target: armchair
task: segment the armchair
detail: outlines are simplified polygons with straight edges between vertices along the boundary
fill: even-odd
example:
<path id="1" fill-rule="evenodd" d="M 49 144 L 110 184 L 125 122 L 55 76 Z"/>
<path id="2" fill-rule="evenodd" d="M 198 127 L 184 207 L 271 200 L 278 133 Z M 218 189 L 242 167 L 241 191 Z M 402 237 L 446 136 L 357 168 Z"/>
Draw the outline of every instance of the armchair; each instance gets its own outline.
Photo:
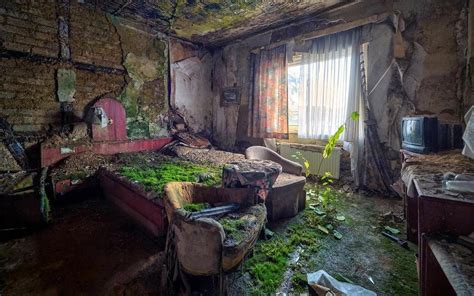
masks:
<path id="1" fill-rule="evenodd" d="M 282 165 L 283 172 L 278 177 L 270 193 L 265 202 L 267 209 L 268 220 L 272 221 L 295 216 L 299 211 L 303 210 L 305 206 L 306 194 L 304 188 L 306 181 L 306 177 L 302 176 L 303 168 L 300 164 L 284 158 L 272 150 L 262 146 L 253 146 L 246 149 L 245 154 L 246 159 L 265 160 L 270 160 Z"/>

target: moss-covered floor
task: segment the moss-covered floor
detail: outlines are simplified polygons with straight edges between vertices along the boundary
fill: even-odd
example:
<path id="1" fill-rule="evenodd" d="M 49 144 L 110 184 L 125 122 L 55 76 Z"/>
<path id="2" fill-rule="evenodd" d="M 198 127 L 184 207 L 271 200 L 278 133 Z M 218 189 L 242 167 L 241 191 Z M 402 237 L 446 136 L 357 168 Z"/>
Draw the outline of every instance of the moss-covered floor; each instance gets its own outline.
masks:
<path id="1" fill-rule="evenodd" d="M 385 217 L 384 213 L 391 212 L 402 217 L 402 200 L 339 193 L 332 191 L 337 198 L 330 202 L 333 209 L 322 215 L 314 205 L 317 195 L 312 196 L 305 211 L 293 218 L 268 225 L 270 239 L 259 241 L 241 270 L 230 275 L 227 281 L 229 295 L 266 295 L 277 292 L 306 292 L 305 274 L 323 269 L 338 279 L 348 280 L 374 291 L 381 295 L 418 295 L 415 261 L 415 245 L 410 245 L 410 251 L 404 249 L 380 234 L 386 225 L 401 231 L 399 237 L 404 237 L 404 222 L 394 222 L 391 216 Z M 164 244 L 164 239 L 158 242 L 152 242 L 106 201 L 100 198 L 56 207 L 54 223 L 48 228 L 22 238 L 0 243 L 0 293 L 11 294 L 33 292 L 38 295 L 47 295 L 51 292 L 66 293 L 71 289 L 92 294 L 104 292 L 104 285 L 108 285 L 107 292 L 115 295 L 116 290 L 138 291 L 143 295 L 160 295 L 160 265 L 154 258 L 160 254 Z M 325 226 L 330 234 L 325 234 L 317 225 Z M 341 235 L 340 240 L 334 235 L 335 231 Z M 318 189 L 310 184 L 307 189 Z"/>
<path id="2" fill-rule="evenodd" d="M 340 280 L 351 281 L 375 292 L 379 295 L 418 295 L 415 258 L 416 246 L 410 243 L 410 250 L 403 249 L 397 244 L 381 235 L 381 231 L 387 226 L 400 230 L 399 237 L 405 237 L 405 227 L 402 221 L 394 222 L 393 215 L 383 215 L 391 212 L 402 218 L 402 200 L 340 193 L 333 204 L 337 211 L 334 215 L 344 216 L 345 220 L 338 223 L 334 227 L 343 237 L 339 240 L 333 236 L 331 230 L 329 235 L 304 226 L 307 221 L 308 209 L 293 219 L 267 225 L 275 234 L 270 240 L 258 242 L 254 254 L 244 267 L 242 273 L 234 275 L 231 295 L 263 295 L 271 292 L 306 292 L 306 274 L 322 269 Z M 272 254 L 267 258 L 262 253 Z M 255 265 L 262 265 L 255 270 Z M 312 184 L 307 188 L 313 188 Z M 283 271 L 281 266 L 285 266 Z"/>

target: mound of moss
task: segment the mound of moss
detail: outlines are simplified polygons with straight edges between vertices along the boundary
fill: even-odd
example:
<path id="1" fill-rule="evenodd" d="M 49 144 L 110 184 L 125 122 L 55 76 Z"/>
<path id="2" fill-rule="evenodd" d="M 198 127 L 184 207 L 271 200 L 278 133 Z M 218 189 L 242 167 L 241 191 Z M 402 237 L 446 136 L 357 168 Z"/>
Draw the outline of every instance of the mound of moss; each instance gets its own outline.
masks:
<path id="1" fill-rule="evenodd" d="M 183 209 L 189 212 L 198 212 L 210 207 L 208 203 L 189 203 L 185 205 L 184 204 Z"/>
<path id="2" fill-rule="evenodd" d="M 134 182 L 141 184 L 147 190 L 151 190 L 157 192 L 161 196 L 164 187 L 167 183 L 176 181 L 183 182 L 196 182 L 204 184 L 208 186 L 216 186 L 221 183 L 222 175 L 222 170 L 216 167 L 193 164 L 193 163 L 181 161 L 170 161 L 168 162 L 163 162 L 154 166 L 127 165 L 120 168 L 120 173 Z"/>

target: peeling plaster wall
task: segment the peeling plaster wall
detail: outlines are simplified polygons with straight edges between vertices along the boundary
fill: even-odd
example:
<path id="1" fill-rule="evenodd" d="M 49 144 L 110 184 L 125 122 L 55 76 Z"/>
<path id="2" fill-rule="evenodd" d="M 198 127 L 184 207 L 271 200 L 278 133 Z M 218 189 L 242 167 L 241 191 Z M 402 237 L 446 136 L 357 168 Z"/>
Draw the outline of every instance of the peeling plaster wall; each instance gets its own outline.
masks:
<path id="1" fill-rule="evenodd" d="M 67 97 L 73 96 L 72 106 L 77 122 L 84 118 L 86 108 L 95 100 L 105 95 L 110 95 L 116 97 L 123 102 L 127 109 L 127 130 L 130 138 L 153 137 L 167 135 L 167 130 L 161 126 L 161 118 L 168 108 L 168 40 L 164 35 L 148 32 L 146 28 L 132 27 L 122 19 L 108 17 L 105 13 L 93 10 L 75 0 L 47 0 L 43 1 L 23 0 L 6 1 L 0 0 L 0 116 L 6 118 L 13 126 L 14 130 L 21 132 L 45 132 L 59 127 L 61 115 L 59 98 L 56 93 L 67 93 Z M 58 69 L 62 73 L 75 73 L 75 81 L 57 80 Z"/>
<path id="2" fill-rule="evenodd" d="M 385 7 L 376 8 L 376 3 L 363 3 L 356 9 L 331 13 L 324 17 L 325 24 L 320 29 L 345 21 L 361 19 L 368 16 L 384 12 L 400 12 L 405 24 L 402 36 L 405 49 L 405 58 L 394 58 L 394 43 L 395 29 L 392 18 L 381 23 L 364 26 L 363 37 L 369 43 L 368 62 L 368 88 L 370 92 L 369 101 L 374 115 L 380 140 L 395 177 L 398 173 L 400 140 L 399 130 L 401 117 L 413 114 L 435 114 L 445 120 L 459 120 L 468 106 L 462 106 L 472 101 L 472 89 L 464 87 L 467 44 L 467 1 L 461 0 L 448 1 L 438 0 L 413 1 L 398 0 Z M 251 139 L 246 136 L 249 80 L 249 58 L 251 49 L 283 41 L 295 40 L 311 31 L 318 32 L 317 19 L 297 26 L 292 26 L 254 36 L 216 51 L 214 58 L 214 139 L 221 147 L 230 149 L 237 143 L 255 144 L 257 139 Z M 242 101 L 240 106 L 219 107 L 221 89 L 235 85 L 242 88 Z"/>
<path id="3" fill-rule="evenodd" d="M 213 95 L 212 90 L 212 71 L 213 61 L 212 54 L 203 48 L 186 43 L 181 42 L 175 39 L 170 39 L 170 46 L 171 82 L 171 104 L 177 111 L 185 117 L 191 129 L 195 132 L 202 133 L 208 136 L 212 135 L 212 114 L 213 112 L 211 99 Z"/>
<path id="4" fill-rule="evenodd" d="M 285 27 L 263 33 L 244 39 L 220 49 L 216 50 L 214 54 L 213 87 L 214 94 L 213 99 L 213 127 L 214 131 L 213 136 L 215 142 L 222 148 L 230 150 L 235 149 L 236 143 L 243 146 L 262 144 L 262 139 L 249 138 L 247 135 L 249 91 L 250 85 L 250 54 L 252 50 L 285 41 L 290 42 L 309 34 L 316 32 L 317 28 L 324 29 L 329 27 L 333 24 L 339 24 L 382 13 L 386 11 L 386 2 L 370 0 L 350 7 L 345 11 L 338 10 L 310 19 L 306 22 L 296 25 L 290 24 Z M 241 104 L 224 107 L 220 106 L 220 96 L 225 87 L 239 87 L 241 91 Z"/>
<path id="5" fill-rule="evenodd" d="M 123 65 L 127 71 L 126 79 L 127 83 L 118 97 L 125 107 L 127 119 L 127 133 L 129 138 L 138 138 L 164 136 L 167 135 L 166 127 L 160 124 L 161 118 L 168 110 L 168 102 L 167 98 L 168 94 L 168 43 L 166 38 L 161 34 L 153 35 L 137 28 L 132 27 L 123 22 L 123 20 L 109 17 L 114 25 L 121 42 Z"/>
<path id="6" fill-rule="evenodd" d="M 405 49 L 405 58 L 395 58 L 393 52 L 395 29 L 392 22 L 387 22 L 371 26 L 367 38 L 369 42 L 368 63 L 368 75 L 367 79 L 369 94 L 369 102 L 376 120 L 380 140 L 384 146 L 394 174 L 398 174 L 399 165 L 400 133 L 400 121 L 403 116 L 418 114 L 432 114 L 443 120 L 454 121 L 460 121 L 463 112 L 464 88 L 467 42 L 467 11 L 466 0 L 448 1 L 438 0 L 434 1 L 395 1 L 394 10 L 399 11 L 405 27 L 401 33 Z"/>

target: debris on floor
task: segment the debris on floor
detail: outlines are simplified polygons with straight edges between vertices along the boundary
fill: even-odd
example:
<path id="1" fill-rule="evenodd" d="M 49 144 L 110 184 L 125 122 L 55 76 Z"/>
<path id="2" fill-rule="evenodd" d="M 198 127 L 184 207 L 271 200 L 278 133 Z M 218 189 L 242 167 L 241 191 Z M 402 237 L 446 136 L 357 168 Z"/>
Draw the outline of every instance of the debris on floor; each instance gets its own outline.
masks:
<path id="1" fill-rule="evenodd" d="M 349 296 L 376 296 L 376 293 L 354 284 L 342 282 L 336 279 L 323 270 L 319 270 L 319 271 L 312 273 L 307 274 L 307 280 L 310 290 L 318 295 L 331 296 L 341 296 L 345 295 Z"/>

